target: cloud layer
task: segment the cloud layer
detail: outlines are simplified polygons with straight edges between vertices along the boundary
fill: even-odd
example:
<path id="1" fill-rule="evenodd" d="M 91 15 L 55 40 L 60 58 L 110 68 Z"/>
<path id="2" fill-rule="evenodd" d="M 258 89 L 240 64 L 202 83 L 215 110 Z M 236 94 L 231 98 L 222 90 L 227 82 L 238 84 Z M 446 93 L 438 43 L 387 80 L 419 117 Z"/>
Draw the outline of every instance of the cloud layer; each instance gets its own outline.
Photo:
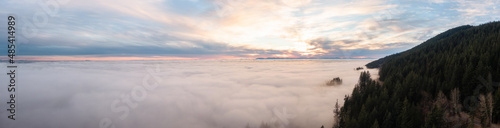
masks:
<path id="1" fill-rule="evenodd" d="M 264 122 L 278 126 L 295 127 L 318 127 L 324 125 L 330 128 L 333 116 L 332 111 L 336 100 L 342 103 L 345 94 L 349 94 L 357 81 L 360 72 L 353 69 L 366 63 L 371 60 L 199 60 L 185 60 L 181 61 L 141 61 L 119 62 L 43 62 L 19 64 L 17 94 L 17 108 L 16 121 L 0 119 L 2 127 L 17 127 L 21 128 L 42 127 L 69 127 L 73 128 L 98 127 L 101 120 L 109 118 L 116 127 L 127 128 L 133 128 L 137 127 L 152 128 L 164 127 L 169 128 L 231 128 L 249 126 L 255 128 Z M 143 82 L 147 82 L 148 87 L 154 84 L 153 77 L 161 79 L 158 86 L 153 88 L 145 93 L 135 92 L 137 87 L 145 87 Z M 324 81 L 340 76 L 343 80 L 343 85 L 334 87 L 324 86 Z M 128 96 L 133 107 L 128 106 L 127 102 L 112 103 L 117 100 L 121 101 L 123 96 Z M 116 109 L 125 106 L 130 110 L 128 114 Z M 7 111 L 1 111 L 0 115 L 8 115 Z M 139 96 L 139 100 L 134 99 L 134 95 Z"/>

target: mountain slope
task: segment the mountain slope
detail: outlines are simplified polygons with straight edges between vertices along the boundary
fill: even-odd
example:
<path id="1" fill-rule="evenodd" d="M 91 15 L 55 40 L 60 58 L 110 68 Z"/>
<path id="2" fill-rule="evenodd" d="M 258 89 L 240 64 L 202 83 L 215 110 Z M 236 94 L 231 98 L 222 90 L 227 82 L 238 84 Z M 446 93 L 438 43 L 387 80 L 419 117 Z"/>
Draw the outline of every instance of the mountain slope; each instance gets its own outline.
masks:
<path id="1" fill-rule="evenodd" d="M 446 31 L 434 37 L 415 47 L 411 49 L 401 53 L 399 53 L 384 57 L 375 61 L 369 63 L 364 66 L 367 66 L 369 68 L 379 68 L 386 60 L 390 60 L 400 56 L 404 55 L 404 53 L 413 52 L 411 51 L 417 50 L 422 47 L 424 47 L 429 44 L 432 44 L 440 40 L 445 39 L 456 33 L 474 27 L 469 25 L 465 25 L 463 26 L 457 27 Z"/>
<path id="2" fill-rule="evenodd" d="M 489 120 L 495 122 L 500 121 L 500 95 L 496 81 L 500 81 L 500 22 L 493 22 L 473 27 L 468 25 L 451 29 L 436 36 L 413 48 L 400 53 L 391 55 L 367 64 L 369 68 L 379 68 L 379 80 L 384 82 L 382 86 L 377 80 L 367 79 L 368 73 L 362 73 L 360 79 L 351 96 L 345 98 L 344 106 L 340 110 L 338 125 L 344 127 L 369 127 L 374 126 L 375 122 L 381 127 L 441 127 L 464 126 L 471 124 L 469 117 L 480 118 L 484 125 L 488 125 Z"/>

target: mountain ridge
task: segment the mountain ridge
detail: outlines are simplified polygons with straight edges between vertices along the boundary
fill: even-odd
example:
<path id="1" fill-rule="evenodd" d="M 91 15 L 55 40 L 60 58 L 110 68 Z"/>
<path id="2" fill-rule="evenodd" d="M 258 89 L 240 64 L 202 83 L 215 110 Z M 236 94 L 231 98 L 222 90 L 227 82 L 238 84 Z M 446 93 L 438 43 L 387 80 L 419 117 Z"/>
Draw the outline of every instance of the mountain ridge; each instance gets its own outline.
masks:
<path id="1" fill-rule="evenodd" d="M 390 55 L 379 59 L 371 62 L 365 65 L 368 68 L 379 68 L 385 61 L 398 56 L 406 52 L 410 52 L 411 50 L 416 48 L 423 47 L 423 45 L 437 41 L 441 40 L 463 30 L 464 30 L 474 27 L 470 25 L 464 25 L 462 26 L 456 27 L 448 30 L 435 36 L 412 48 L 405 51 Z"/>

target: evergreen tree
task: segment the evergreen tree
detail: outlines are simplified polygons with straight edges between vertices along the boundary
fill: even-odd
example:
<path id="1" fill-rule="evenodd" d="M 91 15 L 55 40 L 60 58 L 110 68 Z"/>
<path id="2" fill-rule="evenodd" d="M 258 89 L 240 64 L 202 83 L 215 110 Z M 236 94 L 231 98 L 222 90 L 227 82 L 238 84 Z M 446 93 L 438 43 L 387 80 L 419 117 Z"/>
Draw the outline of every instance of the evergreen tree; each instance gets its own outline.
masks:
<path id="1" fill-rule="evenodd" d="M 403 103 L 403 108 L 402 108 L 400 117 L 401 125 L 400 127 L 406 128 L 410 128 L 415 126 L 414 125 L 411 120 L 411 118 L 413 115 L 412 116 L 410 110 L 411 105 L 406 97 Z"/>
<path id="2" fill-rule="evenodd" d="M 377 120 L 375 120 L 374 124 L 370 127 L 372 128 L 380 128 L 379 124 Z"/>
<path id="3" fill-rule="evenodd" d="M 383 123 L 383 127 L 386 128 L 396 127 L 393 125 L 394 121 L 393 122 L 392 117 L 391 112 L 386 112 L 386 113 L 385 117 L 384 115 L 385 119 Z"/>
<path id="4" fill-rule="evenodd" d="M 496 123 L 500 123 L 500 87 L 499 87 L 493 99 L 494 100 L 493 103 L 492 119 L 493 121 L 491 122 Z"/>
<path id="5" fill-rule="evenodd" d="M 338 98 L 335 105 L 334 114 L 334 121 L 333 128 L 339 128 L 340 126 L 340 107 L 338 103 Z"/>
<path id="6" fill-rule="evenodd" d="M 426 128 L 435 127 L 437 128 L 442 127 L 443 121 L 444 123 L 443 118 L 443 110 L 436 105 L 435 105 L 432 110 L 430 114 L 426 116 L 425 126 Z"/>

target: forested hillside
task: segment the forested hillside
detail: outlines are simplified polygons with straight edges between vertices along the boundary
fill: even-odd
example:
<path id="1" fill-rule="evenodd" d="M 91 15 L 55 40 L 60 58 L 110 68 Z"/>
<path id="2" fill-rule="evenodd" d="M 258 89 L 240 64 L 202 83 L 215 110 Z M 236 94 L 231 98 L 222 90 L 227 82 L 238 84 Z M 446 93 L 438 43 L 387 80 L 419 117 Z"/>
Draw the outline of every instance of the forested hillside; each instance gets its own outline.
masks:
<path id="1" fill-rule="evenodd" d="M 385 57 L 369 63 L 365 65 L 369 68 L 378 68 L 387 60 L 391 60 L 402 55 L 406 55 L 404 54 L 407 53 L 414 51 L 412 50 L 418 50 L 422 47 L 426 46 L 428 44 L 434 44 L 431 42 L 436 42 L 440 40 L 448 37 L 456 33 L 473 27 L 473 26 L 468 25 L 464 25 L 464 26 L 457 27 L 446 31 L 440 34 L 439 34 L 423 43 L 411 49 L 404 52 L 395 54 L 388 56 Z"/>
<path id="2" fill-rule="evenodd" d="M 432 127 L 468 127 L 479 126 L 488 127 L 500 122 L 500 92 L 498 86 L 500 79 L 500 22 L 492 22 L 477 26 L 462 26 L 446 31 L 409 50 L 382 58 L 366 65 L 370 68 L 379 68 L 379 80 L 372 80 L 368 72 L 363 72 L 358 83 L 350 96 L 346 96 L 344 104 L 338 111 L 335 127 L 403 127 L 407 128 Z"/>

